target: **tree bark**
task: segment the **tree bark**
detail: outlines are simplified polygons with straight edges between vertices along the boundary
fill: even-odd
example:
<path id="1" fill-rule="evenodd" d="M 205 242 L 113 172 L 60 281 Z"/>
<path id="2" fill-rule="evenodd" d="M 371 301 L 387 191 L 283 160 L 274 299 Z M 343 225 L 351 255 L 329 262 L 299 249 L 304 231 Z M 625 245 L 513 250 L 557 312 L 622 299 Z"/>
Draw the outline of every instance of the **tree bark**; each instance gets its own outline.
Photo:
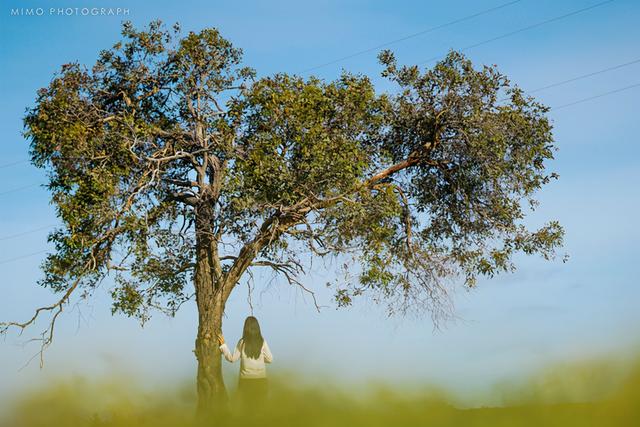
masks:
<path id="1" fill-rule="evenodd" d="M 210 416 L 223 413 L 226 409 L 227 395 L 222 373 L 221 353 L 218 344 L 217 337 L 222 331 L 222 318 L 227 297 L 224 291 L 224 279 L 220 268 L 217 247 L 212 231 L 213 215 L 213 209 L 205 206 L 196 211 L 196 252 L 195 289 L 198 314 L 198 330 L 195 345 L 195 353 L 198 365 L 197 370 L 197 410 L 199 415 Z"/>
<path id="2" fill-rule="evenodd" d="M 214 203 L 203 203 L 195 207 L 196 219 L 196 253 L 195 286 L 198 315 L 198 334 L 196 340 L 195 352 L 198 363 L 197 382 L 198 404 L 198 414 L 207 418 L 220 419 L 227 411 L 227 394 L 222 375 L 222 362 L 217 337 L 222 331 L 222 319 L 226 302 L 234 287 L 261 249 L 273 239 L 277 239 L 286 228 L 296 223 L 296 215 L 277 218 L 273 217 L 263 223 L 256 237 L 243 246 L 233 264 L 227 271 L 223 273 L 213 224 L 215 219 Z"/>
<path id="3" fill-rule="evenodd" d="M 217 341 L 217 335 L 221 333 L 223 309 L 217 297 L 206 288 L 211 287 L 201 283 L 197 288 L 198 300 L 198 330 L 195 347 L 195 354 L 198 362 L 197 375 L 198 413 L 205 414 L 224 408 L 227 400 L 226 389 L 222 375 L 221 356 Z"/>

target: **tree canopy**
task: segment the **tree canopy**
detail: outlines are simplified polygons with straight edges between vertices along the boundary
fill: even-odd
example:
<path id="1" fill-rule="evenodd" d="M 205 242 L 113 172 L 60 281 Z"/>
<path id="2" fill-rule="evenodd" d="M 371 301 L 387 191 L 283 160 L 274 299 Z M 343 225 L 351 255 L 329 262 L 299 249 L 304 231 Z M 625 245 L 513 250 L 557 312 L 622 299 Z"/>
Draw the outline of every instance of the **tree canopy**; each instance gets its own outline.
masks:
<path id="1" fill-rule="evenodd" d="M 470 60 L 454 50 L 430 69 L 399 65 L 389 50 L 379 54 L 382 74 L 398 88 L 394 93 L 378 93 L 367 75 L 344 73 L 333 82 L 283 73 L 261 77 L 242 64 L 242 52 L 212 28 L 183 35 L 177 25 L 171 29 L 155 21 L 140 31 L 127 22 L 122 29 L 123 40 L 101 53 L 91 69 L 75 63 L 64 64 L 49 86 L 40 90 L 24 121 L 34 165 L 47 170 L 52 201 L 62 224 L 49 238 L 56 247 L 43 264 L 42 284 L 63 295 L 58 304 L 36 311 L 57 314 L 75 291 L 89 293 L 106 275 L 114 276 L 113 310 L 146 320 L 154 307 L 171 314 L 195 293 L 202 313 L 207 311 L 202 301 L 212 299 L 223 305 L 236 284 L 254 267 L 272 268 L 290 283 L 311 291 L 302 281 L 307 257 L 339 257 L 351 274 L 334 285 L 337 305 L 348 306 L 356 295 L 371 293 L 394 312 L 415 309 L 440 317 L 450 312 L 446 280 L 458 280 L 472 287 L 478 278 L 514 269 L 513 256 L 519 252 L 551 258 L 562 241 L 563 230 L 555 220 L 533 231 L 524 226 L 525 214 L 536 206 L 535 193 L 557 175 L 546 170 L 555 149 L 546 107 L 524 93 L 494 66 L 474 67 Z M 30 322 L 5 326 L 29 326 Z"/>
<path id="2" fill-rule="evenodd" d="M 524 218 L 523 199 L 534 207 L 533 193 L 555 176 L 545 171 L 545 161 L 553 157 L 553 138 L 545 107 L 523 93 L 493 66 L 476 70 L 465 56 L 453 51 L 430 70 L 398 66 L 392 52 L 380 53 L 383 75 L 399 85 L 399 93 L 378 95 L 368 77 L 346 73 L 333 82 L 282 74 L 256 79 L 253 70 L 241 67 L 241 52 L 212 28 L 178 38 L 179 28 L 169 31 L 157 21 L 141 32 L 126 23 L 123 30 L 124 41 L 103 52 L 91 71 L 76 63 L 64 65 L 49 87 L 41 90 L 25 121 L 34 163 L 50 172 L 49 188 L 63 227 L 50 235 L 57 248 L 47 259 L 43 284 L 61 292 L 79 278 L 79 287 L 92 287 L 111 269 L 120 283 L 114 291 L 114 309 L 144 317 L 161 297 L 171 311 L 190 294 L 187 290 L 194 264 L 193 205 L 209 198 L 216 213 L 214 231 L 219 241 L 239 246 L 259 233 L 263 222 L 281 213 L 301 208 L 304 216 L 261 249 L 260 256 L 277 264 L 293 260 L 301 242 L 318 256 L 352 253 L 363 270 L 350 287 L 338 289 L 337 302 L 348 305 L 351 296 L 371 288 L 404 301 L 416 298 L 429 310 L 429 296 L 438 299 L 438 279 L 463 272 L 467 286 L 473 285 L 477 277 L 511 269 L 511 256 L 518 251 L 550 256 L 563 237 L 557 221 L 531 233 L 520 222 Z M 395 165 L 402 165 L 398 170 L 375 178 Z"/>

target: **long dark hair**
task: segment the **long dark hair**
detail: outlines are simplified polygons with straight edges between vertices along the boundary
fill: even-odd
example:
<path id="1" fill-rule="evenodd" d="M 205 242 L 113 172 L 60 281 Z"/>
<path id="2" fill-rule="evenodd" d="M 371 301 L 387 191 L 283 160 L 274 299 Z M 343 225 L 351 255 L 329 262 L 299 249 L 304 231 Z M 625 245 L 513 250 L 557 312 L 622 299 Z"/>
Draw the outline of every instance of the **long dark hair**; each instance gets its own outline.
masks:
<path id="1" fill-rule="evenodd" d="M 258 321 L 254 316 L 250 316 L 245 319 L 242 341 L 243 339 L 243 350 L 248 357 L 254 359 L 258 359 L 261 353 L 264 340 L 262 336 Z"/>

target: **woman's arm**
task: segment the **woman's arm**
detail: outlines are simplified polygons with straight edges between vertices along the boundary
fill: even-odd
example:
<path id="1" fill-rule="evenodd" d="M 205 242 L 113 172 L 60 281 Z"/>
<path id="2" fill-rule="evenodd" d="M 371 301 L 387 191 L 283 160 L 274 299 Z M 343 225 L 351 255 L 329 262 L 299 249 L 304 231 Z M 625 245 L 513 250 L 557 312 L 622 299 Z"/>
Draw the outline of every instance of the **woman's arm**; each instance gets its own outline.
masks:
<path id="1" fill-rule="evenodd" d="M 241 348 L 240 350 L 241 342 L 243 341 L 240 340 L 237 345 L 232 355 L 226 343 L 224 343 L 219 347 L 222 353 L 226 360 L 232 363 L 236 361 L 240 358 L 241 354 Z"/>
<path id="2" fill-rule="evenodd" d="M 264 340 L 262 349 L 262 353 L 264 357 L 264 362 L 266 363 L 270 363 L 273 361 L 273 357 L 266 340 Z"/>

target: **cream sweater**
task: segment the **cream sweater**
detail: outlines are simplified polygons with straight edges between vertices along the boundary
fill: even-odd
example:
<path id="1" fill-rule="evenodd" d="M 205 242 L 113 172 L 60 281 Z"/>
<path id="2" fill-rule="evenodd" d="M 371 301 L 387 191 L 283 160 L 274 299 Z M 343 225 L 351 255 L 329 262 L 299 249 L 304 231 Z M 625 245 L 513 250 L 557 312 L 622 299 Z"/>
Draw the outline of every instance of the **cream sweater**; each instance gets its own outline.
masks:
<path id="1" fill-rule="evenodd" d="M 273 357 L 266 341 L 264 340 L 260 355 L 256 360 L 247 356 L 244 351 L 242 338 L 237 344 L 233 353 L 233 355 L 226 343 L 223 344 L 219 347 L 226 360 L 232 363 L 240 359 L 240 378 L 266 378 L 266 370 L 265 363 L 272 363 Z"/>

